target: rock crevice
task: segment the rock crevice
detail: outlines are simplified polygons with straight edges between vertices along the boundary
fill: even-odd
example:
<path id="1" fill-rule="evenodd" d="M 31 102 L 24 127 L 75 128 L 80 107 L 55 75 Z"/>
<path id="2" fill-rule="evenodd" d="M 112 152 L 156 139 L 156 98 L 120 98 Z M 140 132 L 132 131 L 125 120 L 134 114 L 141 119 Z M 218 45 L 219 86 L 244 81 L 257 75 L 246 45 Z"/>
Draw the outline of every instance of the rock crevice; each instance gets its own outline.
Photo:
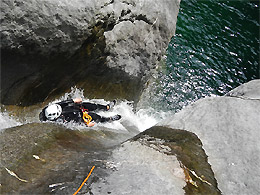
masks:
<path id="1" fill-rule="evenodd" d="M 21 2 L 3 0 L 1 8 L 2 17 L 1 30 L 1 48 L 2 54 L 1 69 L 1 104 L 17 104 L 28 105 L 43 101 L 47 97 L 53 97 L 68 90 L 73 86 L 83 87 L 88 94 L 95 92 L 91 97 L 114 98 L 119 98 L 133 100 L 137 100 L 148 77 L 150 70 L 154 68 L 165 51 L 169 41 L 174 33 L 180 1 L 176 0 L 172 1 L 115 0 L 109 1 L 105 0 L 99 1 L 89 0 L 85 1 L 79 0 L 73 2 L 67 1 L 25 1 Z M 83 83 L 92 83 L 91 89 L 87 88 Z M 122 91 L 122 93 L 108 93 L 108 89 L 115 91 Z M 103 81 L 96 84 L 96 80 Z M 122 86 L 117 83 L 124 83 Z"/>

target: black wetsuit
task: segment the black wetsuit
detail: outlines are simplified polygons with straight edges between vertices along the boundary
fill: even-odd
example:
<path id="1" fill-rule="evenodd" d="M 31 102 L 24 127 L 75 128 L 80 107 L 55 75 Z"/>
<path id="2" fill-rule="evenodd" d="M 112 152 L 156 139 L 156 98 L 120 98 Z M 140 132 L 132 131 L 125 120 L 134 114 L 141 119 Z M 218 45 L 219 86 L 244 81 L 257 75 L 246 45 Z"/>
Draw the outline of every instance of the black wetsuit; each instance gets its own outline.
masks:
<path id="1" fill-rule="evenodd" d="M 60 105 L 62 109 L 62 112 L 60 116 L 56 119 L 53 121 L 62 122 L 68 122 L 73 121 L 75 122 L 82 123 L 84 122 L 82 108 L 84 108 L 92 118 L 93 121 L 98 122 L 106 122 L 111 120 L 110 118 L 104 117 L 101 116 L 91 111 L 98 110 L 107 110 L 107 106 L 105 105 L 96 104 L 84 102 L 79 104 L 74 102 L 73 100 L 65 100 L 67 101 L 62 101 L 57 103 L 55 103 Z M 39 116 L 39 119 L 42 121 L 46 121 L 48 120 L 45 115 L 45 109 L 48 107 L 45 107 L 42 111 Z"/>

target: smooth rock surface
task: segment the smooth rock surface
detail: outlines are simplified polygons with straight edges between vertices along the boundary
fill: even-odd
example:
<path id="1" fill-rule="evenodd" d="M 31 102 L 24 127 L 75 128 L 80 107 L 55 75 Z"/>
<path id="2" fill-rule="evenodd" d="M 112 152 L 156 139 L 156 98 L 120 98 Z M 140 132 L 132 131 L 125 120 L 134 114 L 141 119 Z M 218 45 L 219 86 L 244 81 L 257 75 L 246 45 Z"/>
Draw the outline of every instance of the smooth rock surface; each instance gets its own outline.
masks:
<path id="1" fill-rule="evenodd" d="M 92 166 L 96 166 L 94 174 L 89 182 L 91 183 L 96 179 L 100 177 L 104 177 L 103 162 L 110 154 L 110 149 L 134 135 L 126 132 L 115 132 L 101 129 L 95 130 L 88 128 L 81 131 L 69 129 L 63 125 L 50 123 L 32 123 L 5 129 L 0 131 L 0 146 L 1 156 L 0 181 L 1 185 L 0 190 L 0 194 L 48 194 L 52 193 L 63 194 L 72 194 L 76 191 L 80 184 L 86 176 Z M 7 170 L 11 171 L 15 174 L 10 174 Z"/>
<path id="2" fill-rule="evenodd" d="M 160 194 L 172 194 L 179 195 L 184 194 L 183 188 L 185 184 L 183 171 L 180 166 L 176 156 L 167 155 L 153 149 L 138 142 L 131 142 L 127 141 L 118 148 L 113 151 L 111 156 L 108 160 L 107 167 L 113 170 L 107 177 L 101 179 L 96 183 L 92 184 L 91 189 L 92 194 L 113 194 L 117 195 L 126 194 L 149 194 L 153 195 Z"/>
<path id="3" fill-rule="evenodd" d="M 206 155 L 201 142 L 195 134 L 188 131 L 175 129 L 159 126 L 154 126 L 139 134 L 130 140 L 138 142 L 153 149 L 169 156 L 173 156 L 177 158 L 185 176 L 186 185 L 183 189 L 187 195 L 204 194 L 219 195 L 221 193 L 218 188 L 216 179 L 212 170 L 208 162 L 208 156 Z M 172 171 L 173 167 L 168 167 L 168 171 Z M 172 191 L 178 194 L 176 190 Z M 172 194 L 170 193 L 164 193 L 167 194 Z M 176 184 L 172 184 L 173 186 Z"/>
<path id="4" fill-rule="evenodd" d="M 260 99 L 260 79 L 256 79 L 244 84 L 243 84 L 226 94 L 225 96 L 235 97 L 239 98 L 250 99 Z"/>
<path id="5" fill-rule="evenodd" d="M 228 94 L 233 94 L 232 97 L 225 96 L 202 99 L 188 106 L 178 113 L 162 122 L 158 125 L 174 128 L 182 129 L 190 131 L 196 134 L 201 140 L 218 183 L 219 188 L 223 194 L 259 194 L 260 192 L 258 184 L 260 177 L 259 165 L 260 157 L 260 144 L 259 140 L 260 134 L 260 91 L 259 84 L 260 80 L 254 80 L 235 89 Z M 240 98 L 241 94 L 246 94 L 246 98 Z M 239 93 L 239 97 L 235 96 Z"/>

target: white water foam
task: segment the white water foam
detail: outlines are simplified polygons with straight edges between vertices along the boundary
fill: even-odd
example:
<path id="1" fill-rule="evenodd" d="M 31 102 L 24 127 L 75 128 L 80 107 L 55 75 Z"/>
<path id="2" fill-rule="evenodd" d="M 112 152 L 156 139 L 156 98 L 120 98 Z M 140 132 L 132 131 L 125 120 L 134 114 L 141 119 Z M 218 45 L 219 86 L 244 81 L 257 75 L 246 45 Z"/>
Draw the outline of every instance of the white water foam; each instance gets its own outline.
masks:
<path id="1" fill-rule="evenodd" d="M 22 123 L 21 123 L 13 118 L 13 117 L 8 115 L 8 113 L 4 112 L 0 112 L 0 131 L 4 129 L 9 128 L 16 126 L 22 125 Z"/>
<path id="2" fill-rule="evenodd" d="M 141 132 L 153 126 L 162 120 L 166 118 L 168 114 L 165 112 L 158 112 L 151 108 L 147 109 L 140 109 L 134 112 L 133 103 L 126 100 L 117 100 L 116 104 L 111 110 L 107 111 L 100 111 L 96 113 L 102 116 L 107 117 L 113 116 L 117 114 L 121 115 L 123 117 L 119 121 L 115 121 L 106 123 L 98 123 L 93 127 L 88 127 L 85 125 L 71 122 L 69 123 L 63 123 L 61 124 L 70 129 L 77 130 L 84 130 L 93 129 L 95 130 L 102 129 L 127 132 L 130 131 L 135 131 L 136 133 Z M 6 113 L 1 113 L 0 118 L 0 126 L 1 124 L 0 130 L 7 128 L 33 122 L 39 122 L 38 115 L 40 111 L 37 106 L 36 110 L 31 110 L 32 114 L 30 114 L 24 118 L 19 120 L 19 122 L 10 116 Z M 110 102 L 103 99 L 89 99 L 86 97 L 84 97 L 84 90 L 73 87 L 69 93 L 65 93 L 64 95 L 49 103 L 49 105 L 55 103 L 65 100 L 70 99 L 78 98 L 82 98 L 83 102 L 87 102 L 100 104 L 105 105 L 109 104 Z M 35 118 L 29 115 L 35 115 Z M 25 114 L 28 115 L 28 113 Z"/>
<path id="3" fill-rule="evenodd" d="M 109 127 L 114 124 L 118 123 L 124 124 L 124 125 L 129 127 L 130 126 L 134 127 L 139 131 L 141 132 L 153 126 L 163 119 L 166 118 L 164 112 L 156 112 L 155 110 L 151 109 L 141 109 L 135 112 L 133 108 L 133 106 L 131 102 L 125 100 L 117 103 L 117 104 L 111 111 L 107 112 L 99 112 L 99 114 L 105 116 L 109 116 L 119 114 L 122 116 L 122 120 L 111 123 L 105 123 L 106 126 Z M 118 124 L 117 125 L 119 128 Z"/>
<path id="4" fill-rule="evenodd" d="M 115 121 L 106 123 L 99 123 L 92 127 L 87 127 L 83 124 L 70 123 L 64 124 L 68 128 L 77 130 L 90 129 L 90 128 L 96 130 L 102 128 L 108 129 L 112 129 L 118 131 L 129 131 L 129 128 L 133 129 L 138 132 L 141 132 L 153 126 L 163 119 L 165 119 L 168 113 L 162 112 L 156 112 L 153 108 L 147 109 L 141 109 L 135 112 L 133 107 L 133 103 L 126 100 L 118 100 L 115 106 L 111 110 L 107 111 L 100 111 L 96 113 L 102 116 L 107 117 L 113 116 L 119 114 L 123 117 L 119 121 Z M 78 98 L 82 98 L 83 102 L 87 102 L 101 104 L 106 106 L 110 102 L 103 99 L 89 99 L 82 94 L 84 94 L 83 90 L 73 87 L 70 92 L 50 103 L 51 104 L 64 100 Z"/>

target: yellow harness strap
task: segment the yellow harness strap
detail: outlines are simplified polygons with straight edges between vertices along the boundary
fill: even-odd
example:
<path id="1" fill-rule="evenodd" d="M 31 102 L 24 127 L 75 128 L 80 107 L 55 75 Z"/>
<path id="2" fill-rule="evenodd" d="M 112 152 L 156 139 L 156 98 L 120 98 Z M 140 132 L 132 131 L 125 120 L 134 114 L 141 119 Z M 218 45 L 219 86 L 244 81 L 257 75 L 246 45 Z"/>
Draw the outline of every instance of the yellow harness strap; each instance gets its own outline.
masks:
<path id="1" fill-rule="evenodd" d="M 90 115 L 89 116 L 87 111 L 84 111 L 83 114 L 83 119 L 84 121 L 87 125 L 91 122 L 92 118 Z"/>

